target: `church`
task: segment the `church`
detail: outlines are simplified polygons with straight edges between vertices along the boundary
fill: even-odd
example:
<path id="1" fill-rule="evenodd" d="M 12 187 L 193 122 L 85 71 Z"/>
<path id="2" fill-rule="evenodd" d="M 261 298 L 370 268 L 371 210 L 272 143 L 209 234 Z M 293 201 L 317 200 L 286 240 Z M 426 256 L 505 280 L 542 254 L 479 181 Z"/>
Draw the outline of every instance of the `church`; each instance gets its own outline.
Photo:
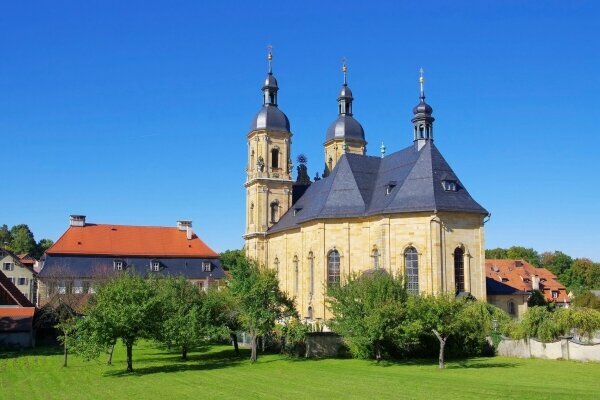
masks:
<path id="1" fill-rule="evenodd" d="M 300 159 L 296 182 L 292 177 L 291 146 L 292 134 L 288 118 L 278 107 L 278 83 L 272 71 L 272 55 L 269 51 L 269 70 L 262 87 L 263 105 L 252 121 L 247 138 L 248 160 L 246 182 L 246 227 L 244 237 L 246 255 L 277 272 L 282 290 L 294 297 L 301 318 L 309 320 L 326 320 L 331 317 L 326 301 L 326 286 L 343 282 L 348 275 L 380 270 L 402 276 L 410 293 L 471 295 L 485 301 L 486 289 L 484 225 L 490 214 L 472 198 L 434 143 L 432 107 L 425 102 L 424 79 L 421 71 L 419 103 L 413 108 L 412 129 L 412 143 L 398 152 L 386 154 L 383 145 L 379 156 L 367 156 L 365 131 L 353 114 L 353 94 L 347 82 L 345 64 L 343 68 L 344 80 L 338 95 L 338 116 L 325 132 L 323 146 L 325 168 L 322 178 L 317 175 L 312 183 L 306 172 L 305 160 Z"/>

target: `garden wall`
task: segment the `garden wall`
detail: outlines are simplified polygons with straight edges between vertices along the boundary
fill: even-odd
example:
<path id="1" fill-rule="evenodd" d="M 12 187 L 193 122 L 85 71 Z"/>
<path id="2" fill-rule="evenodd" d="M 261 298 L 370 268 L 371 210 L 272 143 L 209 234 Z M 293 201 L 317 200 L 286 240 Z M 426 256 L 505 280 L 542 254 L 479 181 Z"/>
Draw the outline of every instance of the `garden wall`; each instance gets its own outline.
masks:
<path id="1" fill-rule="evenodd" d="M 534 339 L 525 339 L 515 340 L 508 338 L 503 338 L 500 342 L 497 349 L 497 355 L 504 356 L 526 358 L 560 359 L 586 361 L 595 361 L 600 362 L 600 343 L 586 344 L 576 341 L 571 338 L 564 338 L 554 342 L 544 343 Z"/>

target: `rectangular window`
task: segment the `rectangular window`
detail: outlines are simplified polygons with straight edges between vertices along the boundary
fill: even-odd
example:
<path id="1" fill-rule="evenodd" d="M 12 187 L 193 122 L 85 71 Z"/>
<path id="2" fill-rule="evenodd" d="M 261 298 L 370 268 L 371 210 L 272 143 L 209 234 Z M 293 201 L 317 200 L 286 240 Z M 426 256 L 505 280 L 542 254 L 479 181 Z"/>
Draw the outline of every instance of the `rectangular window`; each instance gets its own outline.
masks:
<path id="1" fill-rule="evenodd" d="M 160 262 L 158 261 L 153 261 L 151 264 L 151 270 L 157 272 L 159 271 L 160 267 Z"/>
<path id="2" fill-rule="evenodd" d="M 559 295 L 559 292 L 557 291 L 552 291 L 552 297 L 553 299 L 557 299 Z"/>
<path id="3" fill-rule="evenodd" d="M 15 284 L 15 278 L 13 277 L 8 277 L 9 281 L 13 284 Z"/>
<path id="4" fill-rule="evenodd" d="M 114 263 L 114 269 L 119 271 L 123 270 L 123 261 L 119 260 L 115 260 Z"/>
<path id="5" fill-rule="evenodd" d="M 13 263 L 8 262 L 4 262 L 6 263 L 3 263 L 3 270 L 6 271 L 11 271 L 15 268 L 14 267 Z"/>
<path id="6" fill-rule="evenodd" d="M 19 285 L 23 286 L 28 284 L 28 278 L 24 277 L 19 277 L 18 280 L 18 285 Z"/>
<path id="7" fill-rule="evenodd" d="M 206 261 L 203 261 L 202 264 L 202 271 L 205 272 L 211 272 L 212 268 L 211 263 Z"/>

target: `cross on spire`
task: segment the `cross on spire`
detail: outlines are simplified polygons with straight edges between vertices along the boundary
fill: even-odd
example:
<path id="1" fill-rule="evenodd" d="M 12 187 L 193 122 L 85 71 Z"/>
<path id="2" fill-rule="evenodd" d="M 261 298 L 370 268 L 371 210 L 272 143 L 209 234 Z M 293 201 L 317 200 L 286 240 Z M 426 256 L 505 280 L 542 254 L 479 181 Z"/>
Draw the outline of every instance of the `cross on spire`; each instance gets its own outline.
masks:
<path id="1" fill-rule="evenodd" d="M 421 93 L 420 97 L 422 98 L 426 97 L 424 95 L 424 81 L 425 83 L 424 74 L 424 69 L 421 67 L 419 71 L 420 73 L 419 81 L 420 85 L 420 93 Z"/>
<path id="2" fill-rule="evenodd" d="M 272 53 L 272 49 L 273 47 L 270 43 L 267 47 L 268 51 L 268 57 L 267 55 L 268 65 L 268 73 L 271 74 L 272 74 L 272 60 L 273 58 Z"/>
<path id="3" fill-rule="evenodd" d="M 347 85 L 347 61 L 346 57 L 343 57 L 342 60 L 342 64 L 343 80 L 343 84 L 346 85 Z"/>

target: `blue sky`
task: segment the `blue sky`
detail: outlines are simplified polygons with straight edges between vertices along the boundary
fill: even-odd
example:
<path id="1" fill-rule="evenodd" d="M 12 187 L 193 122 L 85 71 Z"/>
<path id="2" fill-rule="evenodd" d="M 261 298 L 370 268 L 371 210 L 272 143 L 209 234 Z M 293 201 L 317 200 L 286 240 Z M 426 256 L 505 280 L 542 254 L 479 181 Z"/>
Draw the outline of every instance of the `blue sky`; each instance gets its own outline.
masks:
<path id="1" fill-rule="evenodd" d="M 369 154 L 377 154 L 382 141 L 390 153 L 411 144 L 411 110 L 418 100 L 418 68 L 426 69 L 426 97 L 435 110 L 435 142 L 475 199 L 493 213 L 486 227 L 486 247 L 519 245 L 600 259 L 600 231 L 598 174 L 600 67 L 600 5 L 594 1 L 500 2 L 274 2 L 118 1 L 112 2 L 49 1 L 0 3 L 0 146 L 2 157 L 0 224 L 28 223 L 38 237 L 57 239 L 67 226 L 69 213 L 84 213 L 90 222 L 173 226 L 177 219 L 193 219 L 195 231 L 218 251 L 241 246 L 244 223 L 245 134 L 261 103 L 260 86 L 266 72 L 266 45 L 274 45 L 274 71 L 280 85 L 279 104 L 292 123 L 294 155 L 307 154 L 310 176 L 323 169 L 322 148 L 326 127 L 336 118 L 336 95 L 341 83 L 340 60 L 346 56 L 349 66 L 348 80 L 355 96 L 354 113 L 366 130 Z"/>

